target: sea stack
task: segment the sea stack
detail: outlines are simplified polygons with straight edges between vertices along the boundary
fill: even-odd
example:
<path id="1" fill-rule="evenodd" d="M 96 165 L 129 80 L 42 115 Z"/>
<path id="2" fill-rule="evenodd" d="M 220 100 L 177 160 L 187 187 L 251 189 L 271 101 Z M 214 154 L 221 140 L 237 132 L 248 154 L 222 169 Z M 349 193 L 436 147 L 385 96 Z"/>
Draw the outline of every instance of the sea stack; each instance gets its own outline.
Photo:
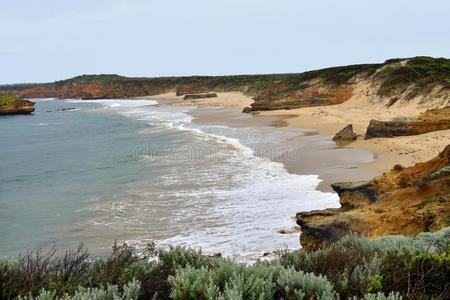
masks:
<path id="1" fill-rule="evenodd" d="M 16 115 L 31 114 L 35 110 L 34 106 L 34 102 L 33 102 L 19 98 L 14 95 L 10 94 L 0 95 L 0 115 Z"/>

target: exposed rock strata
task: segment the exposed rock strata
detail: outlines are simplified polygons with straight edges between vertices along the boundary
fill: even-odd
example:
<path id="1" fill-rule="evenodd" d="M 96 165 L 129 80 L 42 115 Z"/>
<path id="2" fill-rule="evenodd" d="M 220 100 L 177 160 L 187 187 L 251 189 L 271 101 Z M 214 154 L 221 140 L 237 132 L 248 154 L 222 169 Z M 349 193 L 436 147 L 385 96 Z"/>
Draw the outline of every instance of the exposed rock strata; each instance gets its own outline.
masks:
<path id="1" fill-rule="evenodd" d="M 366 132 L 365 139 L 368 139 L 380 137 L 385 137 L 404 136 L 421 134 L 433 131 L 450 129 L 450 106 L 442 109 L 437 109 L 428 111 L 419 116 L 417 119 L 404 121 L 392 121 L 382 122 L 384 121 L 371 120 Z"/>
<path id="2" fill-rule="evenodd" d="M 301 73 L 282 74 L 216 76 L 164 77 L 147 78 L 143 77 L 125 77 L 113 74 L 91 75 L 84 75 L 65 80 L 50 83 L 38 84 L 25 84 L 0 86 L 0 91 L 16 93 L 26 98 L 41 97 L 95 99 L 100 98 L 123 98 L 161 94 L 171 92 L 176 92 L 178 96 L 189 94 L 205 93 L 210 91 L 223 92 L 240 92 L 253 97 L 255 101 L 252 105 L 252 110 L 266 110 L 300 108 L 302 107 L 340 104 L 355 96 L 355 84 L 363 82 L 373 86 L 374 102 L 386 103 L 387 107 L 419 99 L 425 102 L 436 102 L 441 106 L 448 101 L 450 92 L 450 80 L 449 76 L 450 60 L 443 58 L 421 57 L 414 58 L 389 60 L 383 63 L 356 65 L 329 68 Z"/>
<path id="3" fill-rule="evenodd" d="M 15 115 L 30 114 L 35 111 L 34 104 L 34 102 L 18 98 L 12 95 L 7 95 L 1 96 L 0 94 L 0 115 Z"/>
<path id="4" fill-rule="evenodd" d="M 347 234 L 354 232 L 366 235 L 371 238 L 383 235 L 398 234 L 413 236 L 422 231 L 435 231 L 450 224 L 450 145 L 448 145 L 439 156 L 429 161 L 406 168 L 397 165 L 390 171 L 368 182 L 350 183 L 341 183 L 332 185 L 333 189 L 337 192 L 340 198 L 341 208 L 297 213 L 297 223 L 301 226 L 302 232 L 300 241 L 304 249 L 313 250 L 332 243 Z"/>

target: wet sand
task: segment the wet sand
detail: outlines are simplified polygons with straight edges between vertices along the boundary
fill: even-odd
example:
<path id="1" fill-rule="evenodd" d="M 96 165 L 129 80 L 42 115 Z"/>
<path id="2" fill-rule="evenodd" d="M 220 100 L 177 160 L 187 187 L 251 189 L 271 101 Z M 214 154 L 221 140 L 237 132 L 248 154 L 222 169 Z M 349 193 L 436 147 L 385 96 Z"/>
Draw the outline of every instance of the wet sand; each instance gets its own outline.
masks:
<path id="1" fill-rule="evenodd" d="M 298 134 L 295 137 L 285 141 L 283 145 L 290 154 L 270 157 L 271 160 L 283 163 L 290 173 L 306 175 L 314 174 L 319 175 L 322 181 L 317 188 L 321 191 L 326 192 L 332 191 L 330 184 L 334 182 L 345 181 L 354 181 L 371 179 L 379 173 L 361 168 L 361 166 L 374 160 L 374 155 L 370 151 L 339 146 L 331 140 L 332 136 L 320 134 L 316 130 L 293 128 L 278 128 L 279 135 L 285 131 L 291 133 L 295 130 Z M 230 127 L 250 127 L 255 128 L 272 126 L 279 127 L 292 116 L 264 116 L 249 114 L 244 114 L 234 108 L 208 107 L 200 107 L 190 111 L 194 118 L 194 122 L 211 125 L 222 125 Z M 261 136 L 262 142 L 264 142 L 264 136 Z"/>
<path id="2" fill-rule="evenodd" d="M 318 188 L 322 191 L 331 191 L 330 184 L 334 182 L 365 180 L 370 179 L 390 169 L 396 164 L 407 166 L 430 159 L 439 153 L 448 142 L 450 135 L 450 130 L 433 132 L 416 136 L 364 140 L 362 136 L 371 118 L 386 120 L 405 115 L 417 114 L 427 108 L 399 108 L 395 110 L 386 111 L 385 106 L 371 104 L 365 99 L 355 98 L 340 105 L 313 107 L 289 110 L 264 111 L 252 114 L 241 114 L 242 108 L 252 103 L 251 98 L 239 93 L 219 93 L 217 98 L 194 100 L 184 100 L 172 93 L 145 98 L 160 100 L 162 105 L 174 105 L 198 107 L 191 112 L 196 117 L 195 122 L 209 124 L 226 125 L 232 127 L 259 126 L 266 126 L 285 127 L 299 131 L 299 140 L 293 143 L 298 152 L 293 159 L 273 158 L 284 163 L 289 172 L 300 174 L 319 174 L 322 181 Z M 357 141 L 347 144 L 337 144 L 331 140 L 333 135 L 349 123 L 353 123 L 355 131 L 359 136 Z"/>

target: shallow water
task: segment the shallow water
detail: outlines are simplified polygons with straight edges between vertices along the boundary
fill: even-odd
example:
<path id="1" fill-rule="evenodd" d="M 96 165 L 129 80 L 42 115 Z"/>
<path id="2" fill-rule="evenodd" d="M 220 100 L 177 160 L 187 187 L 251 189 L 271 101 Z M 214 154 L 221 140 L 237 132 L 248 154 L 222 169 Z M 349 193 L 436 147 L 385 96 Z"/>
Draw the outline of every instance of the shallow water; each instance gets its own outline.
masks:
<path id="1" fill-rule="evenodd" d="M 263 126 L 241 126 L 236 128 L 193 123 L 188 108 L 172 107 L 160 107 L 153 101 L 108 100 L 100 101 L 51 100 L 37 102 L 34 116 L 0 117 L 0 157 L 0 255 L 12 255 L 29 248 L 56 246 L 60 248 L 69 248 L 83 241 L 96 255 L 107 252 L 115 239 L 142 246 L 152 239 L 160 245 L 185 245 L 244 259 L 256 257 L 265 251 L 283 248 L 298 248 L 298 234 L 282 235 L 277 231 L 295 226 L 293 218 L 298 211 L 338 206 L 337 195 L 314 190 L 320 181 L 317 175 L 297 175 L 288 173 L 282 163 L 272 161 L 297 155 L 284 145 L 290 140 L 306 137 L 309 132 Z M 61 108 L 77 108 L 69 111 L 54 111 Z"/>

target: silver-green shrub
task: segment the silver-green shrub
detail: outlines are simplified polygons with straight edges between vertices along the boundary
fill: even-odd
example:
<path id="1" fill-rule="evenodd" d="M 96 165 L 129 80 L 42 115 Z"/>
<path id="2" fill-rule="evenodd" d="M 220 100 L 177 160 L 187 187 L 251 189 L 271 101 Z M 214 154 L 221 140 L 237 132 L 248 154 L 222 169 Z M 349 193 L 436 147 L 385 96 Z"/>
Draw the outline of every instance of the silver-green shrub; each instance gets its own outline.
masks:
<path id="1" fill-rule="evenodd" d="M 59 298 L 56 297 L 56 291 L 52 292 L 44 290 L 36 297 L 29 296 L 25 297 L 19 297 L 19 299 L 26 300 L 53 300 L 57 299 L 66 300 L 129 300 L 137 300 L 139 296 L 140 286 L 140 282 L 134 280 L 123 286 L 123 292 L 120 292 L 117 285 L 107 285 L 106 288 L 87 288 L 79 287 L 77 291 L 72 295 L 64 295 L 63 297 Z"/>
<path id="2" fill-rule="evenodd" d="M 361 299 L 364 300 L 402 300 L 402 296 L 397 292 L 390 292 L 386 297 L 386 295 L 382 293 L 372 294 L 367 294 Z M 356 300 L 356 298 L 352 298 L 355 300 Z"/>
<path id="3" fill-rule="evenodd" d="M 337 295 L 334 290 L 332 285 L 325 277 L 299 271 L 292 268 L 287 269 L 282 266 L 259 263 L 252 266 L 248 266 L 225 260 L 221 260 L 214 264 L 208 267 L 204 266 L 197 268 L 190 266 L 178 269 L 175 276 L 169 279 L 172 289 L 171 298 L 176 299 L 248 299 L 268 300 L 273 299 L 276 293 L 278 293 L 277 298 L 294 299 L 336 299 Z"/>
<path id="4" fill-rule="evenodd" d="M 311 273 L 305 273 L 301 271 L 297 271 L 292 268 L 281 270 L 278 276 L 277 283 L 277 287 L 284 289 L 286 296 L 283 298 L 292 299 L 313 299 L 330 300 L 338 298 L 333 286 L 326 278 L 321 275 L 317 276 Z"/>

